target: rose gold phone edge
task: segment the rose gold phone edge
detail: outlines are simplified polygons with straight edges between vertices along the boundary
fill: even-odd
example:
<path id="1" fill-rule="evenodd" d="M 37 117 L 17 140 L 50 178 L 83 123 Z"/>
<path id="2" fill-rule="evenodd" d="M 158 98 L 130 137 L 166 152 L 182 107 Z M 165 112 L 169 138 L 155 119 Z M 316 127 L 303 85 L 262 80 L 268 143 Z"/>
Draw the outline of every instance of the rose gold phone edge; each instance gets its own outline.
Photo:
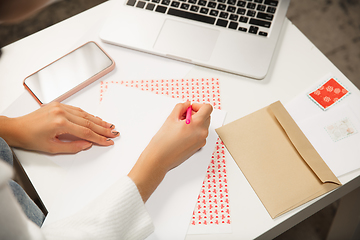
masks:
<path id="1" fill-rule="evenodd" d="M 89 41 L 66 54 L 50 63 L 33 73 L 29 75 L 23 80 L 23 84 L 25 88 L 34 98 L 40 105 L 44 105 L 48 103 L 42 103 L 38 98 L 32 91 L 25 83 L 26 79 L 59 60 L 70 54 L 80 48 L 89 43 L 93 43 L 110 59 L 112 63 L 111 65 L 87 80 L 55 99 L 50 102 L 49 103 L 53 102 L 60 102 L 64 100 L 82 89 L 87 86 L 99 79 L 108 73 L 112 71 L 115 67 L 115 61 L 106 53 L 104 49 L 100 47 L 97 43 L 93 41 Z"/>

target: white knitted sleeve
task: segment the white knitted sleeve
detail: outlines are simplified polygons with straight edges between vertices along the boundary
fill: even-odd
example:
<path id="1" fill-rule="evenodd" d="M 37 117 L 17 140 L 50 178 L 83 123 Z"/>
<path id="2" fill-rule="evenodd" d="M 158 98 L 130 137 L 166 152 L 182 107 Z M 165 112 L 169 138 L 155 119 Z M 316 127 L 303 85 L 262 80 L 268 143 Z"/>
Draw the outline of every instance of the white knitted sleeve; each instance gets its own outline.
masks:
<path id="1" fill-rule="evenodd" d="M 47 239 L 103 239 L 144 239 L 152 233 L 154 229 L 151 219 L 145 208 L 144 204 L 135 184 L 127 177 L 123 177 L 102 195 L 74 215 L 65 219 L 52 224 L 47 225 L 42 228 L 43 233 Z"/>

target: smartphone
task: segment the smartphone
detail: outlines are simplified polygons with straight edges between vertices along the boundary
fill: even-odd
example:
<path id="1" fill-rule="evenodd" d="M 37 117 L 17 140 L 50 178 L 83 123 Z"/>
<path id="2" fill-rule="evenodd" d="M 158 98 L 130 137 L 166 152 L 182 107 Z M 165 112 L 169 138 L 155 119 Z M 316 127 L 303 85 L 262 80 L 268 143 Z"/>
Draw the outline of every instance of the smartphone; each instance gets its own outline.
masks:
<path id="1" fill-rule="evenodd" d="M 91 41 L 81 46 L 53 62 L 27 77 L 23 82 L 25 87 L 40 105 L 56 101 L 56 102 L 60 102 L 101 77 L 113 70 L 115 66 L 115 62 L 107 55 L 103 49 L 94 42 Z"/>

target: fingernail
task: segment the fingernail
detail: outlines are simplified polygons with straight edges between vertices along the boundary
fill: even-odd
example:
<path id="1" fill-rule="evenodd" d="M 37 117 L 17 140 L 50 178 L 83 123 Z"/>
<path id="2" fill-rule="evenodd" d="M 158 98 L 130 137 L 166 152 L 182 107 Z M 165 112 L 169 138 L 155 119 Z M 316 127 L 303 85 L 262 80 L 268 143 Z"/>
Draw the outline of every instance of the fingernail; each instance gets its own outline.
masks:
<path id="1" fill-rule="evenodd" d="M 115 127 L 112 123 L 110 127 L 111 129 L 115 128 Z"/>
<path id="2" fill-rule="evenodd" d="M 112 131 L 112 134 L 116 135 L 115 136 L 119 134 L 119 132 L 117 131 Z"/>

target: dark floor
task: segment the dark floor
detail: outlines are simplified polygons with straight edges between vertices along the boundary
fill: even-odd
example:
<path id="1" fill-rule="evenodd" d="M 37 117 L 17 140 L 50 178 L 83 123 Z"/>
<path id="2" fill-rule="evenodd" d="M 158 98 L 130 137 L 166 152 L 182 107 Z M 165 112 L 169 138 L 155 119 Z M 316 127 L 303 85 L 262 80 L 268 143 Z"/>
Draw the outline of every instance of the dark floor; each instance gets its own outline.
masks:
<path id="1" fill-rule="evenodd" d="M 292 0 L 288 12 L 287 16 L 340 70 L 360 89 L 360 0 Z M 42 29 L 52 25 L 69 17 L 104 2 L 104 0 L 64 0 L 53 4 L 35 16 L 17 25 L 0 26 L 0 46 L 5 46 Z M 336 202 L 322 210 L 276 238 L 277 240 L 290 239 L 295 240 L 299 239 L 316 240 L 326 239 L 327 233 L 338 206 L 338 202 Z"/>

